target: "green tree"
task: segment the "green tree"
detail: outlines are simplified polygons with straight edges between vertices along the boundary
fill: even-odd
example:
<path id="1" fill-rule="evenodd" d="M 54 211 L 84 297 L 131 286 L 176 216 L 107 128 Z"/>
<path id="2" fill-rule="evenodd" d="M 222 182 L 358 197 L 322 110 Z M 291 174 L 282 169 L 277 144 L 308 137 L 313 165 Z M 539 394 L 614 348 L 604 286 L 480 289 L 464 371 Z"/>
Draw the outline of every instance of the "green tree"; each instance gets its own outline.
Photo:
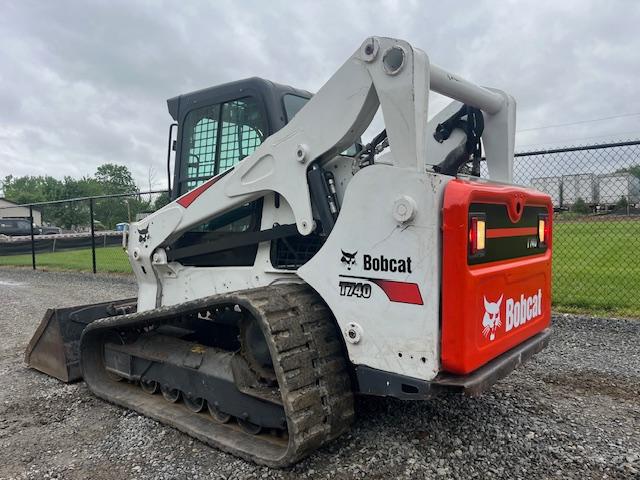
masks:
<path id="1" fill-rule="evenodd" d="M 140 208 L 140 199 L 133 197 L 121 197 L 115 198 L 99 199 L 95 200 L 94 209 L 94 219 L 98 221 L 108 229 L 113 229 L 117 223 L 124 222 L 129 222 L 135 219 L 135 215 Z M 108 163 L 98 167 L 94 176 L 95 180 L 100 187 L 101 195 L 108 195 L 128 193 L 136 193 L 137 189 L 133 176 L 127 166 Z"/>
<path id="2" fill-rule="evenodd" d="M 640 178 L 640 165 L 633 165 L 628 167 L 619 169 L 614 173 L 623 173 L 627 172 L 632 174 L 638 178 Z"/>
<path id="3" fill-rule="evenodd" d="M 126 166 L 107 163 L 98 167 L 94 175 L 77 179 L 69 176 L 59 180 L 49 176 L 30 176 L 18 177 L 8 176 L 2 181 L 5 198 L 19 204 L 45 202 L 85 197 L 126 193 L 137 194 L 137 188 L 132 174 Z M 94 218 L 102 223 L 108 228 L 114 228 L 116 223 L 133 220 L 136 214 L 142 211 L 149 211 L 152 207 L 149 201 L 143 201 L 139 197 L 131 197 L 94 200 Z M 41 207 L 44 222 L 68 229 L 76 227 L 86 228 L 90 225 L 89 204 L 87 200 L 48 205 Z"/>
<path id="4" fill-rule="evenodd" d="M 170 198 L 168 192 L 161 192 L 155 200 L 153 206 L 153 211 L 158 210 L 163 207 L 169 203 L 170 203 Z"/>
<path id="5" fill-rule="evenodd" d="M 69 182 L 73 179 L 67 178 L 61 181 L 49 176 L 34 176 L 14 177 L 10 175 L 3 180 L 5 197 L 12 202 L 20 204 L 44 202 L 66 198 L 77 195 L 70 195 L 69 190 Z M 63 204 L 52 204 L 54 205 L 38 206 L 42 213 L 42 218 L 43 222 L 69 228 L 76 223 L 76 219 L 77 215 L 74 208 L 70 208 Z"/>
<path id="6" fill-rule="evenodd" d="M 616 204 L 615 210 L 622 211 L 626 211 L 628 206 L 628 202 L 626 197 L 622 195 L 620 199 Z"/>
<path id="7" fill-rule="evenodd" d="M 132 175 L 127 166 L 108 163 L 98 167 L 94 176 L 96 180 L 103 188 L 103 194 L 133 193 L 138 190 Z"/>
<path id="8" fill-rule="evenodd" d="M 3 180 L 4 195 L 7 199 L 18 204 L 42 202 L 60 198 L 64 193 L 64 183 L 50 176 L 34 176 L 14 177 L 10 175 Z"/>
<path id="9" fill-rule="evenodd" d="M 589 206 L 586 203 L 582 198 L 578 198 L 572 207 L 571 210 L 576 213 L 586 214 L 590 212 Z"/>
<path id="10" fill-rule="evenodd" d="M 86 228 L 90 226 L 89 204 L 87 200 L 70 202 L 47 206 L 46 209 L 54 211 L 55 224 L 66 229 L 77 228 Z M 69 176 L 63 178 L 64 190 L 64 194 L 54 200 L 63 199 L 71 199 L 99 195 L 103 193 L 101 185 L 93 177 L 83 177 L 79 179 L 75 179 Z M 46 218 L 50 218 L 47 214 Z"/>

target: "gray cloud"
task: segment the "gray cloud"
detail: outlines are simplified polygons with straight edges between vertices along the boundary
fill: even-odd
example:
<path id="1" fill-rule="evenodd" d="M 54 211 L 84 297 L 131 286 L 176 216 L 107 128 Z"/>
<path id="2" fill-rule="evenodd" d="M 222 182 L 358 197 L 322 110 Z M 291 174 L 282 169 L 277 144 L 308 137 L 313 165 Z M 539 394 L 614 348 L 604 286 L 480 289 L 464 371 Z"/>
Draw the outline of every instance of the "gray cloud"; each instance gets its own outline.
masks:
<path id="1" fill-rule="evenodd" d="M 433 62 L 481 84 L 495 86 L 513 94 L 518 102 L 518 128 L 522 129 L 640 111 L 636 102 L 639 38 L 635 32 L 640 15 L 638 2 L 588 2 L 575 0 L 560 2 L 513 2 L 491 1 L 461 2 L 294 2 L 129 2 L 125 1 L 85 2 L 6 2 L 0 22 L 0 175 L 50 174 L 57 177 L 92 174 L 97 166 L 108 161 L 127 164 L 143 186 L 150 166 L 156 170 L 159 187 L 163 182 L 164 162 L 167 127 L 171 120 L 164 100 L 177 94 L 253 75 L 316 91 L 369 34 L 401 37 L 427 52 Z M 640 116 L 566 127 L 519 132 L 516 142 L 520 146 L 578 143 L 585 138 L 602 139 L 640 136 Z"/>

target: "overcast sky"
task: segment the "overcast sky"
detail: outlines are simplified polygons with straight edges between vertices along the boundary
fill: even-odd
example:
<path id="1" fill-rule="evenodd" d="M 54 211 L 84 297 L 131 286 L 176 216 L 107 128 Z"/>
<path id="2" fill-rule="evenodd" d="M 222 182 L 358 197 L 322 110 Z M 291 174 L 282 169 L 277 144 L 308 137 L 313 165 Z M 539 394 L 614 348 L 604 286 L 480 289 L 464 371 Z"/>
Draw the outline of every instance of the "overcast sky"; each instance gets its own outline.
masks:
<path id="1" fill-rule="evenodd" d="M 497 1 L 335 1 L 181 1 L 54 1 L 0 0 L 0 175 L 51 175 L 55 177 L 91 175 L 102 162 L 128 164 L 142 188 L 146 188 L 149 169 L 155 170 L 155 187 L 163 187 L 167 129 L 171 120 L 166 108 L 166 99 L 181 93 L 255 75 L 315 92 L 370 34 L 403 38 L 427 52 L 431 61 L 480 84 L 498 87 L 514 95 L 518 103 L 517 147 L 579 143 L 640 137 L 640 115 L 570 126 L 532 130 L 527 129 L 640 112 L 639 98 L 640 2 L 632 0 L 599 2 L 579 0 L 515 2 Z"/>

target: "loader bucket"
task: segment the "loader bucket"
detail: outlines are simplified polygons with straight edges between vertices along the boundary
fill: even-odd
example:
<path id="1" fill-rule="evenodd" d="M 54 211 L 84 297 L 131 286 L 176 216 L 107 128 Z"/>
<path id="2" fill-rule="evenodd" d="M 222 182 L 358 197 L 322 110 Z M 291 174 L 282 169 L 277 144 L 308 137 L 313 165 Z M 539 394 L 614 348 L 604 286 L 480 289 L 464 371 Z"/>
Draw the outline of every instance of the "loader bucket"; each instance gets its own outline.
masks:
<path id="1" fill-rule="evenodd" d="M 25 354 L 25 362 L 29 368 L 35 369 L 68 383 L 82 379 L 80 364 L 79 347 L 81 334 L 86 326 L 97 319 L 136 311 L 136 298 L 122 300 L 54 309 L 48 309 L 36 330 L 27 347 Z"/>

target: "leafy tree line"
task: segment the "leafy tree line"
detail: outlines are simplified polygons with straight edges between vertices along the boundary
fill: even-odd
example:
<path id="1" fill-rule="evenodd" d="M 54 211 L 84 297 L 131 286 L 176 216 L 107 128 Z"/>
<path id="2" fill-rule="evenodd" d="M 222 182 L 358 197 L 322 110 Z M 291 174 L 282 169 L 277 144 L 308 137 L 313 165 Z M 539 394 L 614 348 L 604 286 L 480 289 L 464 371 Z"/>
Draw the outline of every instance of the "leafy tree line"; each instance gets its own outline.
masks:
<path id="1" fill-rule="evenodd" d="M 168 194 L 162 194 L 153 199 L 146 195 L 136 195 L 140 192 L 127 166 L 108 163 L 98 167 L 93 176 L 86 176 L 79 179 L 67 176 L 60 180 L 50 176 L 31 176 L 15 177 L 9 174 L 2 182 L 5 198 L 18 204 L 43 202 L 83 197 L 117 194 L 135 194 L 129 197 L 94 200 L 94 221 L 98 228 L 114 229 L 117 223 L 134 221 L 137 213 L 154 211 L 168 202 Z M 36 207 L 42 212 L 43 222 L 67 229 L 84 229 L 90 226 L 89 202 L 85 200 Z"/>
<path id="2" fill-rule="evenodd" d="M 624 168 L 619 169 L 614 173 L 624 173 L 628 172 L 637 177 L 640 178 L 640 165 L 631 165 L 631 166 Z"/>

